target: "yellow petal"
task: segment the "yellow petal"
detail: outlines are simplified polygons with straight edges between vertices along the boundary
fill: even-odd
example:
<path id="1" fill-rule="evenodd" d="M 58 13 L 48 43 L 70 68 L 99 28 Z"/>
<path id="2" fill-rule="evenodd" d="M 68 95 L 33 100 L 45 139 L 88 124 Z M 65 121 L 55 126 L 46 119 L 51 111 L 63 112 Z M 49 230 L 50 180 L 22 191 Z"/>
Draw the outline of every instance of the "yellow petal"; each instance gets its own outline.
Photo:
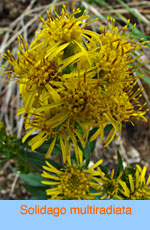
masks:
<path id="1" fill-rule="evenodd" d="M 45 158 L 49 158 L 54 148 L 56 141 L 56 137 L 55 137 L 50 145 L 50 146 L 45 156 Z"/>
<path id="2" fill-rule="evenodd" d="M 145 176 L 147 169 L 147 167 L 145 165 L 144 167 L 141 174 L 141 184 L 144 183 L 145 185 Z"/>
<path id="3" fill-rule="evenodd" d="M 47 171 L 57 174 L 61 174 L 61 171 L 60 171 L 53 167 L 53 168 L 48 167 L 46 166 L 42 166 L 44 170 L 45 169 Z"/>
<path id="4" fill-rule="evenodd" d="M 123 192 L 120 188 L 120 192 L 127 197 L 130 197 L 130 191 L 127 186 L 126 183 L 120 180 L 119 183 L 122 187 L 124 190 Z"/>
<path id="5" fill-rule="evenodd" d="M 52 97 L 55 102 L 60 102 L 60 98 L 61 99 L 59 94 L 58 94 L 54 88 L 47 84 L 48 85 L 45 85 L 46 88 Z"/>
<path id="6" fill-rule="evenodd" d="M 101 132 L 101 128 L 100 128 L 91 136 L 90 141 L 91 142 L 97 139 L 97 138 L 100 134 Z"/>
<path id="7" fill-rule="evenodd" d="M 90 170 L 92 170 L 96 168 L 101 164 L 103 163 L 103 160 L 101 159 L 95 163 L 91 168 L 90 166 Z"/>
<path id="8" fill-rule="evenodd" d="M 62 102 L 58 102 L 60 103 L 52 103 L 48 105 L 42 106 L 35 110 L 35 113 L 38 113 L 43 111 L 50 110 L 51 109 L 59 106 L 62 105 Z"/>
<path id="9" fill-rule="evenodd" d="M 34 150 L 40 147 L 47 139 L 47 135 L 43 136 L 45 137 L 42 137 L 32 145 L 32 150 Z"/>
<path id="10" fill-rule="evenodd" d="M 112 129 L 109 133 L 104 142 L 105 143 L 105 147 L 107 147 L 112 141 L 113 140 L 117 130 L 114 128 L 112 128 Z"/>
<path id="11" fill-rule="evenodd" d="M 60 178 L 59 177 L 52 175 L 44 171 L 41 175 L 43 177 L 54 180 L 58 180 L 59 182 Z"/>
<path id="12" fill-rule="evenodd" d="M 48 181 L 41 181 L 42 184 L 49 185 L 57 185 L 61 182 L 56 182 Z"/>
<path id="13" fill-rule="evenodd" d="M 67 157 L 66 154 L 67 156 L 67 152 L 65 146 L 65 145 L 61 136 L 58 138 L 60 139 L 60 143 L 62 151 L 63 158 L 63 162 L 66 163 L 66 159 Z"/>
<path id="14" fill-rule="evenodd" d="M 131 192 L 134 192 L 134 184 L 132 175 L 128 175 L 129 179 L 130 186 L 131 190 Z"/>
<path id="15" fill-rule="evenodd" d="M 37 129 L 35 128 L 32 129 L 25 134 L 25 135 L 22 139 L 22 143 L 24 143 L 29 136 Z"/>

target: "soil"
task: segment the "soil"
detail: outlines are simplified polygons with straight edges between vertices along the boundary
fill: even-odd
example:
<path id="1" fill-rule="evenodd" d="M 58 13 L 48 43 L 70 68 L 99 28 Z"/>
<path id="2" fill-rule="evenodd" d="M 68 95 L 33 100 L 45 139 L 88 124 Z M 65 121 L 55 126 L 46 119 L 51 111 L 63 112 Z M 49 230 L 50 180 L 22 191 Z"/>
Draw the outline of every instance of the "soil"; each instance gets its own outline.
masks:
<path id="1" fill-rule="evenodd" d="M 1 166 L 0 175 L 0 200 L 28 200 L 31 196 L 25 189 L 25 188 L 20 184 L 24 182 L 20 180 L 21 179 L 16 176 L 16 173 L 13 172 L 13 168 L 16 168 L 16 162 L 12 160 L 9 160 Z"/>

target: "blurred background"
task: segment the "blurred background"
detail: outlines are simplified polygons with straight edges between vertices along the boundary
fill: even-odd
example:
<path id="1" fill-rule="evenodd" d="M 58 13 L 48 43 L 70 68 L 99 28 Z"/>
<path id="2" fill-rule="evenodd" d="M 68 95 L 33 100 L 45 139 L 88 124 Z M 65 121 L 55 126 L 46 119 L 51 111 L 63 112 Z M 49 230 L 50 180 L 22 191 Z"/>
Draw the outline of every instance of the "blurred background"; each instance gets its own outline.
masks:
<path id="1" fill-rule="evenodd" d="M 132 36 L 137 39 L 143 38 L 146 40 L 150 40 L 150 0 L 146 1 L 138 0 L 89 0 L 81 1 L 77 0 L 73 1 L 60 1 L 56 0 L 52 1 L 44 0 L 0 0 L 0 66 L 3 64 L 7 65 L 9 64 L 2 59 L 1 55 L 8 50 L 9 48 L 15 57 L 17 54 L 17 47 L 18 45 L 17 36 L 21 34 L 28 43 L 32 42 L 35 30 L 41 27 L 41 23 L 39 19 L 39 14 L 45 19 L 47 18 L 46 11 L 49 7 L 55 5 L 58 12 L 60 12 L 62 4 L 66 4 L 68 11 L 72 12 L 73 9 L 80 7 L 83 11 L 85 8 L 92 18 L 99 17 L 98 21 L 88 27 L 88 29 L 98 32 L 101 24 L 106 25 L 107 20 L 107 16 L 111 16 L 116 19 L 117 27 L 125 25 L 128 19 L 130 20 L 128 31 L 131 31 L 135 23 L 137 24 Z M 23 105 L 20 97 L 18 87 L 15 81 L 8 81 L 6 74 L 0 74 L 0 121 L 2 121 L 5 126 L 5 128 L 0 125 L 0 199 L 30 199 L 31 195 L 22 184 L 26 179 L 16 171 L 17 164 L 15 160 L 11 159 L 7 160 L 6 155 L 12 154 L 18 154 L 19 150 L 17 146 L 9 144 L 9 140 L 13 140 L 20 137 L 24 134 L 23 119 L 21 116 L 16 116 L 17 109 Z M 150 173 L 150 121 L 149 119 L 150 115 L 148 112 L 146 116 L 148 120 L 147 124 L 144 120 L 134 121 L 135 127 L 128 123 L 124 125 L 120 138 L 115 142 L 111 143 L 108 147 L 104 148 L 98 139 L 94 153 L 92 153 L 92 160 L 94 161 L 103 158 L 104 162 L 104 165 L 110 169 L 117 167 L 117 157 L 116 152 L 119 150 L 123 160 L 124 166 L 137 164 L 138 162 L 141 166 L 146 165 Z M 144 52 L 143 59 L 148 61 L 139 71 L 145 76 L 141 79 L 137 80 L 140 88 L 143 88 L 142 94 L 141 103 L 147 102 L 147 108 L 150 108 L 150 43 L 149 47 L 140 52 Z M 0 72 L 4 72 L 4 68 L 0 67 Z M 34 180 L 30 174 L 30 181 Z"/>

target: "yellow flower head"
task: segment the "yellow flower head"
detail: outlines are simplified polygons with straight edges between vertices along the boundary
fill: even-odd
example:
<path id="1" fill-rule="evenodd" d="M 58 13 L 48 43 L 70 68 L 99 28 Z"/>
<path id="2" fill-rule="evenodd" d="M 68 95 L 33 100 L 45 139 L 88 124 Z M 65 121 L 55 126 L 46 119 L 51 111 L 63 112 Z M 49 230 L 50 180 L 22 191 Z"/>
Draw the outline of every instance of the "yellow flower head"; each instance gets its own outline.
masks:
<path id="1" fill-rule="evenodd" d="M 95 58 L 94 66 L 95 64 L 98 77 L 99 78 L 105 82 L 109 82 L 113 83 L 120 82 L 124 82 L 133 81 L 134 77 L 131 75 L 135 72 L 144 64 L 140 58 L 143 54 L 142 52 L 139 56 L 134 56 L 135 52 L 148 46 L 144 45 L 148 42 L 146 41 L 142 41 L 143 39 L 139 41 L 134 41 L 136 40 L 130 38 L 135 27 L 135 24 L 131 33 L 126 35 L 127 28 L 130 21 L 128 19 L 127 25 L 119 29 L 119 28 L 115 26 L 115 21 L 114 19 L 110 17 L 110 18 L 108 16 L 107 21 L 107 26 L 105 27 L 101 27 L 101 31 L 102 31 L 101 35 L 99 37 L 99 50 L 96 52 L 91 54 L 91 59 L 94 61 Z M 136 61 L 138 62 L 132 67 L 131 64 Z M 111 24 L 109 21 L 109 18 L 111 20 Z M 141 76 L 137 75 L 136 78 Z"/>
<path id="2" fill-rule="evenodd" d="M 20 88 L 20 92 L 22 95 L 25 102 L 27 100 L 24 97 L 30 94 L 33 96 L 35 93 L 40 95 L 43 88 L 45 89 L 46 85 L 50 85 L 55 88 L 57 87 L 57 83 L 64 82 L 63 68 L 72 64 L 72 61 L 76 60 L 77 55 L 74 55 L 65 59 L 63 55 L 64 54 L 63 49 L 66 47 L 61 46 L 57 49 L 54 47 L 40 47 L 34 48 L 28 47 L 28 44 L 24 41 L 22 37 L 18 37 L 20 45 L 19 46 L 18 57 L 16 58 L 12 55 L 10 51 L 8 50 L 7 54 L 4 54 L 4 59 L 8 60 L 9 65 L 6 69 L 6 73 L 8 73 L 8 78 L 12 77 L 16 79 L 19 84 Z M 78 56 L 84 55 L 81 52 Z"/>
<path id="3" fill-rule="evenodd" d="M 126 85 L 126 87 L 122 89 L 119 89 L 114 93 L 112 101 L 111 110 L 112 115 L 116 120 L 120 121 L 120 123 L 129 121 L 133 118 L 139 119 L 141 117 L 147 121 L 144 115 L 148 110 L 143 110 L 143 106 L 144 108 L 146 104 L 141 105 L 139 102 L 139 98 L 142 96 L 141 91 L 141 89 L 139 89 L 135 91 L 135 87 L 136 83 L 134 84 L 132 84 Z M 110 101 L 111 103 L 111 100 Z"/>
<path id="4" fill-rule="evenodd" d="M 60 83 L 64 81 L 64 73 L 69 70 L 71 72 L 73 67 L 71 63 L 75 64 L 79 58 L 83 58 L 86 60 L 85 56 L 88 56 L 86 51 L 87 49 L 83 41 L 86 36 L 89 41 L 91 39 L 85 34 L 88 34 L 88 31 L 84 30 L 85 27 L 91 23 L 89 22 L 83 22 L 91 16 L 85 15 L 85 11 L 81 17 L 74 17 L 82 11 L 80 9 L 74 10 L 70 17 L 64 5 L 60 17 L 53 8 L 56 15 L 55 17 L 52 16 L 51 9 L 47 12 L 48 16 L 48 22 L 41 18 L 43 25 L 40 31 L 36 35 L 34 39 L 30 45 L 25 41 L 21 35 L 18 38 L 19 43 L 18 50 L 17 54 L 19 55 L 15 58 L 12 53 L 8 50 L 6 54 L 2 55 L 4 59 L 8 60 L 9 65 L 6 69 L 5 73 L 7 73 L 9 77 L 15 78 L 19 84 L 21 93 L 24 101 L 26 101 L 30 93 L 35 97 L 35 93 L 39 95 L 42 89 L 47 85 L 57 88 Z M 91 34 L 95 35 L 94 31 L 89 33 Z"/>
<path id="5" fill-rule="evenodd" d="M 115 170 L 113 169 L 111 174 L 110 177 L 104 176 L 106 175 L 101 175 L 100 182 L 100 186 L 99 184 L 98 191 L 99 189 L 98 195 L 101 195 L 101 198 L 99 199 L 120 199 L 122 198 L 118 195 L 119 191 L 119 182 L 122 175 L 122 173 L 116 178 L 114 178 L 114 176 Z"/>
<path id="6" fill-rule="evenodd" d="M 136 83 L 133 83 L 131 84 L 120 85 L 118 88 L 116 84 L 115 84 L 107 86 L 104 91 L 102 99 L 104 103 L 101 107 L 101 112 L 100 112 L 104 127 L 108 124 L 108 122 L 112 124 L 112 129 L 104 141 L 105 147 L 109 145 L 114 138 L 117 132 L 119 132 L 116 139 L 115 140 L 119 137 L 122 129 L 122 123 L 125 122 L 129 122 L 133 123 L 132 119 L 135 118 L 137 119 L 142 118 L 146 121 L 147 121 L 145 117 L 144 116 L 148 109 L 143 108 L 146 104 L 142 105 L 139 103 L 139 99 L 141 96 L 141 91 L 139 88 L 136 92 L 135 88 Z M 104 135 L 103 133 L 102 135 L 102 130 L 101 125 L 100 127 L 97 131 L 90 139 L 92 141 L 98 137 L 100 134 L 100 139 L 103 139 Z M 97 122 L 97 126 L 98 128 L 98 124 Z"/>
<path id="7" fill-rule="evenodd" d="M 43 168 L 47 171 L 42 171 L 44 172 L 40 175 L 43 177 L 48 179 L 50 179 L 46 181 L 42 181 L 42 183 L 48 185 L 53 186 L 53 187 L 46 190 L 47 195 L 50 196 L 51 201 L 52 200 L 56 199 L 58 200 L 62 199 L 67 200 L 85 200 L 94 199 L 95 194 L 94 192 L 92 196 L 92 192 L 89 190 L 94 188 L 96 190 L 98 185 L 97 180 L 97 176 L 100 176 L 100 174 L 97 170 L 93 170 L 96 169 L 102 162 L 102 160 L 99 160 L 98 162 L 89 169 L 84 169 L 80 166 L 75 166 L 69 165 L 59 170 L 52 166 L 50 163 L 46 162 L 47 166 L 43 166 Z"/>
<path id="8" fill-rule="evenodd" d="M 122 189 L 120 189 L 120 193 L 122 193 L 124 195 L 125 199 L 132 200 L 150 200 L 150 174 L 147 180 L 147 183 L 145 177 L 147 169 L 145 165 L 143 169 L 138 165 L 137 164 L 135 178 L 134 180 L 133 175 L 129 174 L 128 176 L 129 182 L 129 187 L 124 181 L 120 180 L 119 183 L 121 185 Z"/>
<path id="9" fill-rule="evenodd" d="M 71 116 L 74 120 L 87 123 L 89 122 L 94 124 L 101 120 L 100 112 L 101 113 L 105 112 L 106 106 L 106 102 L 104 98 L 104 90 L 102 90 L 101 86 L 100 86 L 98 81 L 93 79 L 90 80 L 86 79 L 86 75 L 84 78 L 72 79 L 69 81 L 64 83 L 65 91 L 64 89 L 61 93 L 60 91 L 61 96 L 61 100 L 62 100 L 64 105 L 63 106 L 66 113 L 68 113 L 68 116 Z"/>
<path id="10" fill-rule="evenodd" d="M 86 27 L 95 21 L 89 22 L 85 22 L 86 18 L 87 19 L 91 17 L 89 15 L 85 15 L 86 10 L 84 11 L 82 15 L 78 17 L 75 16 L 82 12 L 79 8 L 77 10 L 73 10 L 73 12 L 70 16 L 68 12 L 67 13 L 66 7 L 64 4 L 63 7 L 61 11 L 61 15 L 59 16 L 55 10 L 55 7 L 53 7 L 54 13 L 55 13 L 55 17 L 53 16 L 51 8 L 47 11 L 48 21 L 45 21 L 41 16 L 40 18 L 43 24 L 42 28 L 41 28 L 39 33 L 36 35 L 36 39 L 32 46 L 39 43 L 44 46 L 57 44 L 58 47 L 61 44 L 67 43 L 68 46 L 72 43 L 81 48 L 81 44 L 83 43 L 83 38 L 90 40 L 88 36 L 86 35 L 96 35 L 95 33 L 84 29 Z"/>

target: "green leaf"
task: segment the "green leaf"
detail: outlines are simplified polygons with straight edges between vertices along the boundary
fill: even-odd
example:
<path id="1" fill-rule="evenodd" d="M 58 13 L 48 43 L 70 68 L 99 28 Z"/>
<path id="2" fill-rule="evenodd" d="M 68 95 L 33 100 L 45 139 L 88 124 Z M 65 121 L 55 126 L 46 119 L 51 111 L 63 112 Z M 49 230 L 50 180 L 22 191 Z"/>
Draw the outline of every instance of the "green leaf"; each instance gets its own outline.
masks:
<path id="1" fill-rule="evenodd" d="M 43 179 L 40 174 L 41 173 L 30 173 L 26 174 L 19 174 L 20 179 L 24 180 L 27 184 L 32 185 L 30 186 L 39 187 L 37 186 L 43 187 L 41 183 L 41 179 L 42 181 Z"/>
<path id="2" fill-rule="evenodd" d="M 0 159 L 0 163 L 2 163 L 10 159 L 7 157 Z"/>
<path id="3" fill-rule="evenodd" d="M 87 141 L 86 146 L 83 150 L 83 154 L 86 160 L 86 165 L 87 167 L 91 159 L 91 148 L 90 143 L 91 142 Z"/>
<path id="4" fill-rule="evenodd" d="M 45 155 L 49 147 L 52 140 L 51 138 L 49 141 L 47 141 L 37 149 L 35 150 L 37 151 L 31 151 L 28 145 L 28 141 L 32 139 L 35 135 L 31 135 L 23 144 L 21 138 L 14 142 L 14 144 L 21 145 L 22 147 L 22 148 L 19 153 L 20 157 L 22 157 L 22 159 L 30 163 L 31 166 L 41 171 L 42 171 L 42 166 L 46 164 L 45 163 L 46 160 L 54 166 L 54 167 L 59 168 L 60 168 L 60 165 L 53 161 L 54 160 L 49 159 L 45 159 Z M 52 153 L 52 155 L 60 155 L 61 153 L 61 151 L 59 141 L 57 141 Z"/>
<path id="5" fill-rule="evenodd" d="M 146 77 L 148 76 L 143 76 L 142 79 L 144 81 L 149 84 L 150 84 L 150 78 Z"/>
<path id="6" fill-rule="evenodd" d="M 47 150 L 48 152 L 48 148 L 49 148 L 52 141 L 51 139 L 49 142 L 46 142 L 41 145 L 37 150 L 36 148 L 36 152 L 37 152 L 41 153 L 46 154 Z M 61 150 L 60 145 L 57 141 L 55 145 L 55 146 L 52 152 L 52 155 L 60 155 L 61 154 Z"/>
<path id="7" fill-rule="evenodd" d="M 103 6 L 104 6 L 109 9 L 112 9 L 111 5 L 110 7 L 109 4 L 106 3 L 105 0 L 96 0 L 94 1 Z"/>
<path id="8" fill-rule="evenodd" d="M 42 187 L 38 186 L 40 187 L 35 187 L 30 185 L 24 184 L 22 184 L 24 187 L 32 196 L 30 199 L 31 200 L 47 200 L 46 191 L 45 193 L 46 188 L 44 187 Z"/>
<path id="9" fill-rule="evenodd" d="M 83 153 L 84 158 L 86 161 L 86 167 L 87 167 L 90 161 L 91 157 L 91 152 L 90 143 L 87 139 L 87 142 L 85 147 L 84 149 L 79 141 L 78 144 Z"/>
<path id="10" fill-rule="evenodd" d="M 18 138 L 16 141 L 12 141 L 10 142 L 11 144 L 20 145 L 23 147 L 28 147 L 28 144 L 26 140 L 23 144 L 22 142 L 22 138 Z M 29 136 L 28 141 L 31 139 Z M 35 135 L 32 135 L 33 138 Z M 29 138 L 30 138 L 30 139 L 29 140 Z"/>
<path id="11" fill-rule="evenodd" d="M 107 168 L 101 165 L 98 166 L 102 169 L 101 170 L 106 174 L 106 177 L 109 171 Z"/>
<path id="12" fill-rule="evenodd" d="M 86 161 L 86 167 L 87 167 L 91 159 L 91 154 L 94 150 L 96 145 L 96 141 L 98 140 L 95 140 L 91 142 L 89 141 L 92 135 L 96 132 L 98 128 L 93 128 L 89 133 L 88 139 L 86 145 L 86 146 L 84 149 L 82 146 L 78 138 L 78 144 L 80 148 L 83 152 L 84 157 Z M 105 132 L 107 132 L 111 130 L 113 126 L 110 124 L 105 127 Z M 106 173 L 106 171 L 108 170 L 104 169 Z"/>
<path id="13" fill-rule="evenodd" d="M 43 177 L 41 177 L 40 173 L 30 173 L 26 174 L 19 174 L 20 179 L 21 179 L 26 183 L 21 183 L 21 185 L 25 187 L 25 189 L 33 196 L 29 199 L 34 200 L 43 200 L 47 199 L 47 197 L 45 191 L 45 190 L 49 187 L 44 185 L 40 182 L 43 180 Z M 15 172 L 17 171 L 14 167 L 13 171 Z M 45 178 L 45 180 L 49 180 L 47 179 Z"/>
<path id="14" fill-rule="evenodd" d="M 112 124 L 108 124 L 104 129 L 104 132 L 108 132 L 111 131 L 112 127 L 113 128 Z"/>
<path id="15" fill-rule="evenodd" d="M 26 152 L 26 157 L 27 161 L 31 163 L 33 166 L 40 170 L 42 170 L 42 166 L 45 165 L 45 161 L 47 161 L 55 167 L 59 169 L 60 167 L 60 165 L 54 161 L 50 159 L 45 159 L 45 154 L 43 154 L 36 152 Z"/>
<path id="16" fill-rule="evenodd" d="M 93 140 L 95 141 L 89 142 L 91 151 L 92 153 L 94 150 L 96 145 L 96 141 L 98 140 Z M 93 135 L 98 129 L 99 128 L 92 128 L 94 129 L 90 130 L 88 138 L 89 141 L 90 139 Z"/>

